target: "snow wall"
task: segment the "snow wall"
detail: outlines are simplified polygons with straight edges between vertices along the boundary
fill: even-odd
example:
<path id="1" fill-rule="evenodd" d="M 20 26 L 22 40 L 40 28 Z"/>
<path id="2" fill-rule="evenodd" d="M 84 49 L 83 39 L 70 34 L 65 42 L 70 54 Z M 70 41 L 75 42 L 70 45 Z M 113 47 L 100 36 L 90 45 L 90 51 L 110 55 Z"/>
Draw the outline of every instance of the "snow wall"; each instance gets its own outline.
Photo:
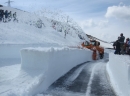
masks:
<path id="1" fill-rule="evenodd" d="M 39 82 L 34 86 L 32 88 L 28 89 L 28 95 L 34 95 L 38 93 L 40 93 L 44 91 L 55 81 L 66 73 L 74 67 L 78 65 L 87 61 L 92 61 L 92 53 L 91 51 L 87 49 L 69 48 L 26 48 L 21 50 L 21 55 L 22 59 L 21 70 L 24 70 L 28 72 L 29 75 L 32 72 L 39 72 L 39 74 L 43 74 L 41 76 L 41 78 L 39 78 Z"/>
<path id="2" fill-rule="evenodd" d="M 130 96 L 130 62 L 129 64 L 130 60 L 130 57 L 127 55 L 116 55 L 112 53 L 110 53 L 109 56 L 109 63 L 107 65 L 107 70 L 110 77 L 110 82 L 111 80 L 112 85 L 116 92 L 119 96 Z"/>

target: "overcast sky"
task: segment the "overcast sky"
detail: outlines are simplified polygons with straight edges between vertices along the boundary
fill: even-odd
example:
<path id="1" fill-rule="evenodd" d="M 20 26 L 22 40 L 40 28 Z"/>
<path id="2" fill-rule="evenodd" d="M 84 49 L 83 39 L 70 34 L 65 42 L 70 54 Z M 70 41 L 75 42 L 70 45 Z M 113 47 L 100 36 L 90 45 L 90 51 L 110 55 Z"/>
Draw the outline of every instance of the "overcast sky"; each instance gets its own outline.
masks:
<path id="1" fill-rule="evenodd" d="M 86 33 L 91 35 L 96 36 L 101 39 L 108 41 L 116 40 L 120 33 L 124 33 L 124 34 L 126 38 L 129 37 L 130 39 L 130 0 L 11 0 L 14 1 L 11 5 L 12 7 L 17 8 L 28 11 L 39 10 L 42 8 L 46 8 L 52 10 L 61 10 L 75 20 L 81 27 L 84 31 Z M 5 0 L 0 0 L 0 4 L 4 5 L 8 5 L 5 2 L 7 1 Z"/>

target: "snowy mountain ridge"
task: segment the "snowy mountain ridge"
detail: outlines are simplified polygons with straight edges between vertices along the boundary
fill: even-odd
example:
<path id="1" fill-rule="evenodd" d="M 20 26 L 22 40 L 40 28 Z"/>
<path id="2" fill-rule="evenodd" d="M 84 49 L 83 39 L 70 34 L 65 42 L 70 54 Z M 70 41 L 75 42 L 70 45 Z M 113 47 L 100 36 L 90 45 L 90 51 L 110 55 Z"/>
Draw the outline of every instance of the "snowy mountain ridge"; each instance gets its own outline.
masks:
<path id="1" fill-rule="evenodd" d="M 88 40 L 87 35 L 86 37 L 85 33 L 69 24 L 64 22 L 63 23 L 55 20 L 51 20 L 43 16 L 42 17 L 31 13 L 26 12 L 11 8 L 5 7 L 1 7 L 1 9 L 8 10 L 8 11 L 17 12 L 17 16 L 18 22 L 19 23 L 11 21 L 7 23 L 2 23 L 1 21 L 0 32 L 0 37 L 1 35 L 0 42 L 2 44 L 17 44 L 15 43 L 22 44 L 28 44 L 43 43 L 47 42 L 48 43 L 52 43 L 52 42 L 56 44 L 58 43 L 60 45 L 76 45 L 80 42 L 82 42 L 82 40 L 77 36 L 80 35 L 85 39 Z M 41 28 L 36 28 L 39 27 L 39 20 L 41 20 L 40 25 Z M 68 42 L 68 41 L 72 41 L 73 42 Z M 56 41 L 60 39 L 60 41 Z M 41 24 L 42 23 L 44 24 Z M 15 31 L 16 30 L 18 31 Z"/>

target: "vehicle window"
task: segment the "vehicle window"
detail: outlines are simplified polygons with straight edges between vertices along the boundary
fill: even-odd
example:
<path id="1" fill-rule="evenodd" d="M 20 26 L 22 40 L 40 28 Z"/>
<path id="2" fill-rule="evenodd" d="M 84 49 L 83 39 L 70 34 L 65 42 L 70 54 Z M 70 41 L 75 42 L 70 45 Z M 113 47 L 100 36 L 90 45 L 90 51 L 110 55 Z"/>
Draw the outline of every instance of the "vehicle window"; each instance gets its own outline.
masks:
<path id="1" fill-rule="evenodd" d="M 84 46 L 88 46 L 89 44 L 90 43 L 86 41 L 84 44 L 86 45 Z"/>
<path id="2" fill-rule="evenodd" d="M 92 45 L 95 45 L 95 42 L 91 42 Z"/>

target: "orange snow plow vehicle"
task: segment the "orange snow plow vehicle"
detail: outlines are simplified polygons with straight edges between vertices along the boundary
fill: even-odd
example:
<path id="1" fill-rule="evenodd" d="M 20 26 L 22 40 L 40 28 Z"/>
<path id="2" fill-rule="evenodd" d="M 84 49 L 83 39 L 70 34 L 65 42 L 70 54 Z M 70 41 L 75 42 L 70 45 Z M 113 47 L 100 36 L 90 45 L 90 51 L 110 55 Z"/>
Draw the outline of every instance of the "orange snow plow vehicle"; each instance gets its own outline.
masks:
<path id="1" fill-rule="evenodd" d="M 93 51 L 93 52 L 92 56 L 93 60 L 97 60 L 97 59 L 99 56 L 101 60 L 104 56 L 104 48 L 102 47 L 100 47 L 100 42 L 99 42 L 95 40 L 90 40 L 90 42 L 86 41 L 81 44 L 83 46 L 81 47 L 87 48 Z"/>

